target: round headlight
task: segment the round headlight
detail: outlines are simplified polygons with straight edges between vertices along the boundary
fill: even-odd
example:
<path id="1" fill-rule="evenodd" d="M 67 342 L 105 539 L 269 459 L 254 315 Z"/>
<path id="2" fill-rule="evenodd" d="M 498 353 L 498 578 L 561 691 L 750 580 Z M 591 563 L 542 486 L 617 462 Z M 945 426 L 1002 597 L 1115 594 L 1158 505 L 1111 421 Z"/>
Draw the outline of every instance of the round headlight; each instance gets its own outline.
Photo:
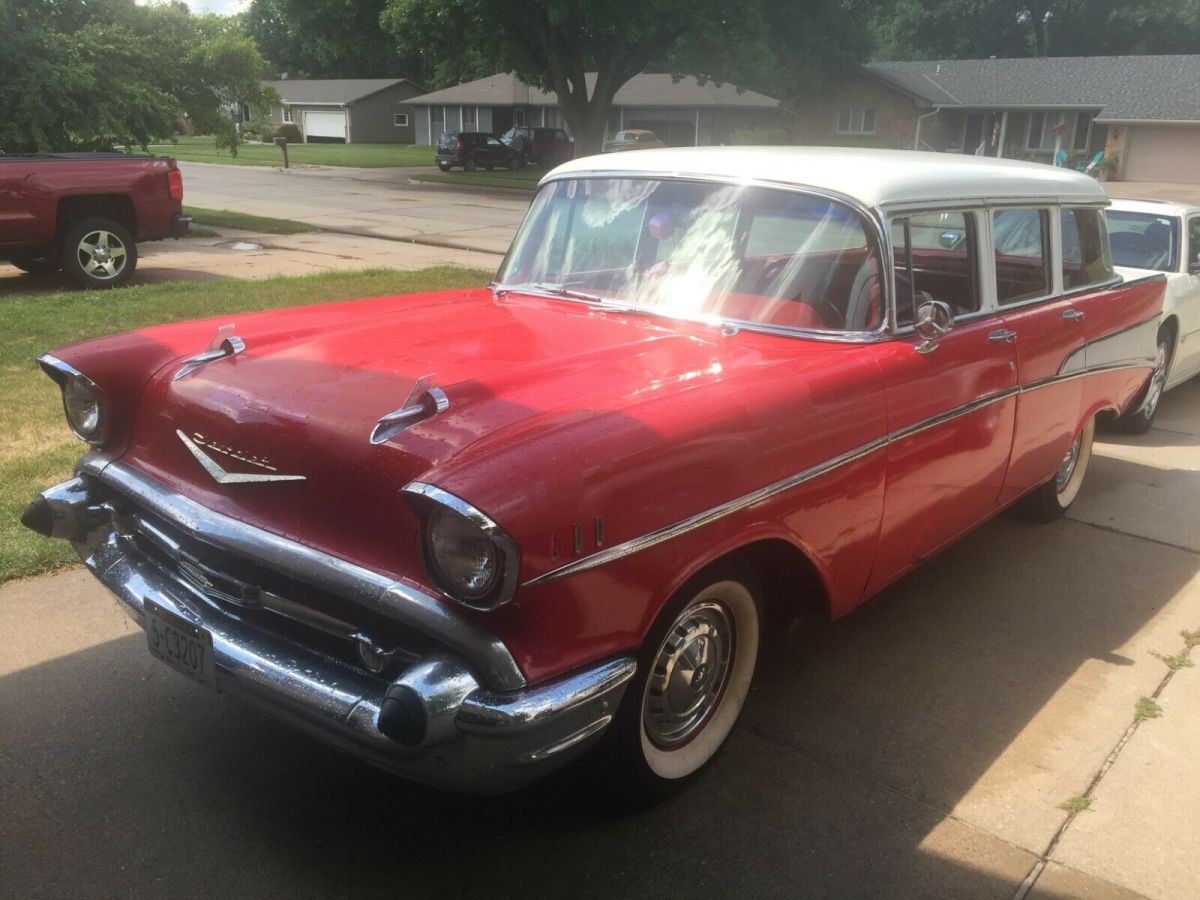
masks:
<path id="1" fill-rule="evenodd" d="M 63 397 L 65 412 L 70 426 L 77 435 L 87 441 L 95 439 L 100 433 L 102 422 L 102 412 L 100 399 L 94 387 L 83 378 L 73 377 L 68 380 L 63 388 Z"/>
<path id="2" fill-rule="evenodd" d="M 501 573 L 501 557 L 495 541 L 478 526 L 462 515 L 446 507 L 437 507 L 432 510 L 427 520 L 425 533 L 427 556 L 433 570 L 431 574 L 448 593 L 465 602 L 478 601 L 488 596 L 495 588 Z"/>

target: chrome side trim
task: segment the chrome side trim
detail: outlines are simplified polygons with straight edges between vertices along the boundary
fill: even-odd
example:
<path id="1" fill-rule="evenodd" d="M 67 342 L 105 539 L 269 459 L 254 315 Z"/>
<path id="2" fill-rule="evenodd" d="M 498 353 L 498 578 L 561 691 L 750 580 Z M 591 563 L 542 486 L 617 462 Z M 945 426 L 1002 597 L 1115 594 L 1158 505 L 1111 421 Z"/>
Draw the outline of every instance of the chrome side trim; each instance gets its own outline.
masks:
<path id="1" fill-rule="evenodd" d="M 771 498 L 835 469 L 868 455 L 886 446 L 888 442 L 887 436 L 873 441 L 721 505 L 565 565 L 525 582 L 524 587 L 532 587 L 598 567 L 652 547 Z"/>
<path id="2" fill-rule="evenodd" d="M 526 680 L 510 651 L 500 639 L 464 617 L 442 601 L 411 584 L 388 577 L 204 507 L 124 463 L 94 452 L 81 460 L 76 472 L 92 477 L 197 538 L 295 578 L 306 581 L 408 625 L 462 655 L 475 668 L 486 683 L 503 691 L 524 687 Z"/>
<path id="3" fill-rule="evenodd" d="M 487 603 L 476 603 L 457 597 L 438 584 L 434 574 L 434 567 L 429 564 L 425 543 L 425 533 L 424 511 L 418 507 L 415 511 L 422 519 L 422 537 L 423 559 L 428 577 L 444 596 L 471 608 L 491 610 L 504 605 L 511 600 L 516 589 L 521 557 L 520 548 L 507 532 L 488 515 L 456 495 L 430 484 L 413 480 L 402 488 L 400 493 L 450 508 L 473 523 L 496 543 L 502 556 L 501 583 L 495 597 Z"/>
<path id="4" fill-rule="evenodd" d="M 522 587 L 533 587 L 596 568 L 639 552 L 754 505 L 859 459 L 887 446 L 1009 398 L 1056 383 L 1098 373 L 1131 368 L 1153 368 L 1154 358 L 1146 358 L 1107 363 L 1085 368 L 996 392 L 895 431 L 781 480 L 715 507 L 547 572 L 523 583 Z"/>

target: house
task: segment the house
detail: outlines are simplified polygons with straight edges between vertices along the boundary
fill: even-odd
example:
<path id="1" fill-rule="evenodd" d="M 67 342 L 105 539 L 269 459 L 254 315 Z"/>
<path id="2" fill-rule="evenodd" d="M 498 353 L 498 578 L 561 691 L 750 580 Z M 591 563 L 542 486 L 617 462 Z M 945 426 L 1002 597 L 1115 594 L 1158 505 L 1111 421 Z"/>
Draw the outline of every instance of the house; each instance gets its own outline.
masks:
<path id="1" fill-rule="evenodd" d="M 407 101 L 425 91 L 423 87 L 407 79 L 341 79 L 297 80 L 267 82 L 279 95 L 283 104 L 271 106 L 270 118 L 272 125 L 293 124 L 300 128 L 306 142 L 352 142 L 413 144 L 414 140 L 414 109 Z"/>
<path id="2" fill-rule="evenodd" d="M 668 74 L 638 74 L 616 92 L 606 136 L 626 128 L 650 129 L 669 145 L 680 146 L 728 143 L 735 128 L 780 127 L 782 120 L 778 100 L 752 91 L 742 91 L 730 84 L 700 83 L 696 78 L 685 78 L 677 82 Z M 416 97 L 409 101 L 417 110 L 416 144 L 433 144 L 443 131 L 479 131 L 501 134 L 515 124 L 568 129 L 555 95 L 526 83 L 513 75 L 497 74 Z M 586 74 L 589 92 L 594 85 L 595 73 Z"/>
<path id="3" fill-rule="evenodd" d="M 832 92 L 801 104 L 794 121 L 794 137 L 801 144 L 911 148 L 1012 157 L 1052 162 L 1060 149 L 1081 159 L 1102 151 L 1118 162 L 1114 176 L 1134 181 L 1200 182 L 1200 55 L 1169 56 L 1062 57 L 870 63 L 839 83 Z"/>

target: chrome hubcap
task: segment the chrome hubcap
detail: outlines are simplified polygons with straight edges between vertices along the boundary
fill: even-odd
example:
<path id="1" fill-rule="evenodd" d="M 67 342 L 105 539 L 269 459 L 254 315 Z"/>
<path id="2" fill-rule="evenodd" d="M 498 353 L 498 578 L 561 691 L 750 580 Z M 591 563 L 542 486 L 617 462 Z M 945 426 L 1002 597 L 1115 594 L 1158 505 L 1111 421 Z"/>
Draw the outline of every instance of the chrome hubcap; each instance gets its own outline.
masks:
<path id="1" fill-rule="evenodd" d="M 1163 393 L 1166 377 L 1167 348 L 1165 343 L 1160 343 L 1157 348 L 1154 368 L 1146 399 L 1143 406 L 1142 415 L 1148 419 L 1152 418 Z"/>
<path id="2" fill-rule="evenodd" d="M 1082 442 L 1082 434 L 1075 439 L 1063 460 L 1056 474 L 1055 481 L 1056 490 L 1060 493 L 1067 487 L 1074 472 L 1078 461 L 1079 453 Z"/>
<path id="3" fill-rule="evenodd" d="M 106 230 L 96 230 L 85 235 L 80 241 L 77 247 L 77 254 L 80 266 L 88 275 L 100 280 L 110 280 L 120 274 L 126 263 L 126 248 L 122 241 L 114 234 Z"/>
<path id="4" fill-rule="evenodd" d="M 725 609 L 716 603 L 703 603 L 687 609 L 677 621 L 666 638 L 654 662 L 648 685 L 644 710 L 644 725 L 648 737 L 658 746 L 669 747 L 686 742 L 702 727 L 719 702 L 729 671 L 733 642 L 732 623 Z"/>

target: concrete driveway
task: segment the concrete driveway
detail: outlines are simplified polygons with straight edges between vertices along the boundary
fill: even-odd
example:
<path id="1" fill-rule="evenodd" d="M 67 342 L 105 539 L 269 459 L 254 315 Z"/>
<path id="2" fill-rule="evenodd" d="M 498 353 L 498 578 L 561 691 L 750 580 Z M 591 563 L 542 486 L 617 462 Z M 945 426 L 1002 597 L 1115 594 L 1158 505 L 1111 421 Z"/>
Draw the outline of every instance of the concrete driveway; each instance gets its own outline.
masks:
<path id="1" fill-rule="evenodd" d="M 1069 518 L 1045 527 L 1005 513 L 841 622 L 776 623 L 740 727 L 704 779 L 664 805 L 636 815 L 611 812 L 585 769 L 572 770 L 519 795 L 495 799 L 461 799 L 410 786 L 304 738 L 241 704 L 186 682 L 150 657 L 142 634 L 90 577 L 77 570 L 0 588 L 0 892 L 8 896 L 537 896 L 954 897 L 1195 897 L 1200 895 L 1200 755 L 1196 752 L 1200 667 L 1171 670 L 1159 658 L 1182 650 L 1182 629 L 1200 630 L 1200 382 L 1167 394 L 1156 429 L 1138 440 L 1103 434 L 1083 494 Z M 1130 730 L 1136 702 L 1156 696 L 1162 714 Z M 1087 793 L 1092 808 L 1073 817 L 1059 805 Z"/>

